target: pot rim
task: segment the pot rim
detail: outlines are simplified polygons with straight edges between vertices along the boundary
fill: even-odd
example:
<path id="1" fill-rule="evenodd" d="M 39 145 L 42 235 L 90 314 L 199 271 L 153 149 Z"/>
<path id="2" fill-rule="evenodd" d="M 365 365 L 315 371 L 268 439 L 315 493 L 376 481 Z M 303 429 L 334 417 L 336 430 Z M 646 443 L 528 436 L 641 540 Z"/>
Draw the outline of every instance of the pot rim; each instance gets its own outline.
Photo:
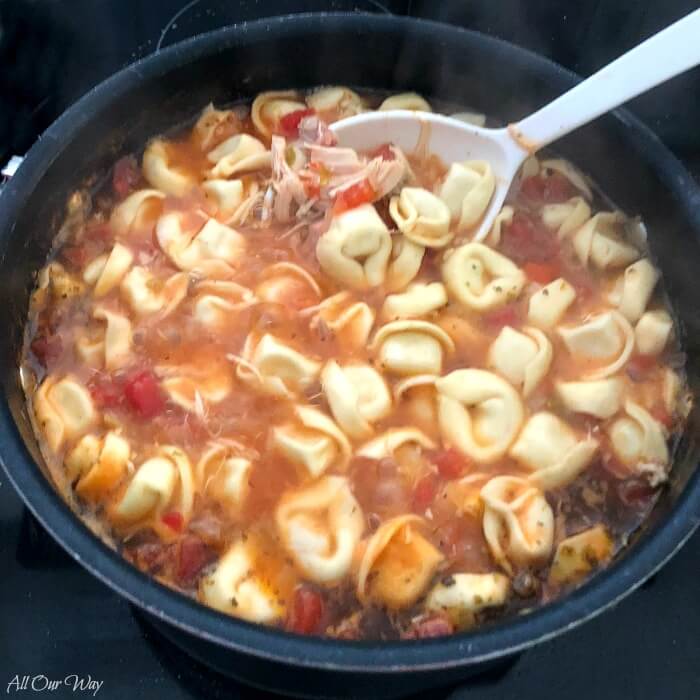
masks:
<path id="1" fill-rule="evenodd" d="M 426 671 L 476 664 L 517 652 L 570 630 L 600 614 L 640 586 L 675 554 L 700 524 L 700 470 L 696 469 L 667 519 L 621 558 L 572 593 L 525 616 L 474 631 L 436 639 L 394 642 L 357 642 L 300 636 L 253 624 L 222 614 L 162 585 L 135 568 L 93 534 L 69 508 L 34 461 L 20 435 L 4 396 L 0 406 L 0 463 L 28 509 L 72 557 L 106 585 L 149 614 L 199 638 L 244 654 L 310 669 L 388 673 L 404 671 Z M 274 34 L 292 36 L 323 30 L 329 20 L 345 31 L 365 28 L 369 18 L 373 31 L 415 29 L 473 41 L 488 42 L 509 52 L 516 51 L 535 67 L 548 70 L 573 83 L 581 78 L 543 57 L 494 37 L 428 20 L 364 13 L 308 13 L 282 16 L 229 26 L 182 41 L 129 65 L 90 90 L 59 117 L 32 146 L 20 168 L 0 194 L 0 247 L 12 234 L 15 216 L 54 160 L 71 142 L 72 138 L 97 112 L 131 90 L 135 83 L 158 76 L 194 59 L 219 51 L 223 45 L 245 46 Z M 614 117 L 628 127 L 631 141 L 644 145 L 649 159 L 675 194 L 685 214 L 700 233 L 700 208 L 693 209 L 690 200 L 700 194 L 691 176 L 648 127 L 624 110 L 616 110 Z"/>

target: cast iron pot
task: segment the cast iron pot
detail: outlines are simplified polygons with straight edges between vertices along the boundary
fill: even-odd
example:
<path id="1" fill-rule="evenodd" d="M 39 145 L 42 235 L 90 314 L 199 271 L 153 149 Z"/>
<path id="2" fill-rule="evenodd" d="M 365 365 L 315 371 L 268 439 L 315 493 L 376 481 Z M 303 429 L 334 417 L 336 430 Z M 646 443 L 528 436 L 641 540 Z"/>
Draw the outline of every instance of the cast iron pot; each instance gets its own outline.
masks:
<path id="1" fill-rule="evenodd" d="M 161 630 L 200 659 L 252 684 L 293 694 L 361 697 L 398 695 L 452 682 L 586 621 L 629 594 L 675 553 L 694 530 L 700 518 L 700 475 L 696 468 L 698 411 L 692 413 L 688 430 L 677 451 L 671 482 L 635 542 L 609 568 L 569 596 L 525 616 L 470 633 L 436 640 L 395 643 L 354 643 L 301 637 L 248 624 L 212 611 L 142 575 L 91 534 L 49 485 L 28 418 L 18 376 L 18 363 L 29 296 L 38 269 L 45 263 L 69 194 L 107 168 L 120 155 L 139 150 L 149 137 L 191 119 L 209 100 L 220 105 L 268 89 L 336 84 L 396 91 L 415 90 L 429 98 L 443 98 L 486 113 L 505 123 L 516 120 L 575 84 L 576 77 L 547 60 L 495 39 L 435 23 L 374 15 L 299 15 L 236 26 L 189 40 L 131 65 L 87 94 L 46 131 L 0 197 L 0 328 L 0 360 L 3 400 L 0 406 L 0 457 L 9 478 L 35 516 L 66 550 L 91 572 L 157 621 Z M 650 232 L 651 245 L 683 328 L 691 386 L 697 391 L 700 374 L 700 318 L 695 304 L 700 292 L 700 193 L 686 171 L 649 129 L 622 110 L 595 123 L 557 144 L 557 150 L 591 174 L 625 212 L 643 216 Z"/>

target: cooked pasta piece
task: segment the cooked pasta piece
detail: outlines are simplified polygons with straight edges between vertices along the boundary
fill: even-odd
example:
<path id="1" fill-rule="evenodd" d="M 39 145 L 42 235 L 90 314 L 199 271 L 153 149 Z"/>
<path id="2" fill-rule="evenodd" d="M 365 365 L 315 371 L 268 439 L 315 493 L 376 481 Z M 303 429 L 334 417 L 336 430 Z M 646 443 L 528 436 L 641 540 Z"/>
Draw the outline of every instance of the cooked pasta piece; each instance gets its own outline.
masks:
<path id="1" fill-rule="evenodd" d="M 177 196 L 184 196 L 195 186 L 195 180 L 193 176 L 182 171 L 182 169 L 172 165 L 168 150 L 168 145 L 163 139 L 155 139 L 149 143 L 144 152 L 142 164 L 143 174 L 145 178 L 152 187 L 168 195 Z"/>
<path id="2" fill-rule="evenodd" d="M 253 102 L 251 110 L 251 119 L 258 133 L 267 139 L 279 128 L 281 119 L 288 114 L 306 109 L 305 103 L 300 101 L 296 92 L 292 91 L 271 91 L 260 93 Z"/>
<path id="3" fill-rule="evenodd" d="M 625 241 L 621 236 L 619 230 L 624 221 L 622 214 L 616 213 L 599 213 L 594 216 L 576 232 L 572 239 L 575 250 L 580 260 L 584 265 L 591 264 L 602 270 L 618 268 L 630 264 L 639 258 L 640 254 L 636 247 Z"/>
<path id="4" fill-rule="evenodd" d="M 240 518 L 250 491 L 250 477 L 253 466 L 253 461 L 245 455 L 238 445 L 222 440 L 211 444 L 201 456 L 197 463 L 195 470 L 197 486 L 201 493 L 222 507 L 229 518 Z"/>
<path id="5" fill-rule="evenodd" d="M 130 195 L 114 209 L 110 218 L 110 224 L 116 235 L 127 236 L 133 233 L 150 231 L 161 213 L 162 207 L 162 201 L 165 197 L 165 193 L 155 189 L 143 189 L 135 192 Z"/>
<path id="6" fill-rule="evenodd" d="M 622 406 L 624 394 L 624 386 L 622 380 L 616 376 L 603 379 L 588 381 L 579 381 L 557 382 L 556 389 L 559 398 L 567 409 L 574 412 L 583 413 L 602 419 L 610 418 L 618 412 Z"/>
<path id="7" fill-rule="evenodd" d="M 410 187 L 403 187 L 400 194 L 391 198 L 389 210 L 392 218 L 405 237 L 413 242 L 428 248 L 442 248 L 450 242 L 455 233 L 449 231 L 451 214 L 446 204 L 439 198 L 430 192 L 422 188 Z"/>
<path id="8" fill-rule="evenodd" d="M 611 558 L 613 551 L 613 543 L 604 526 L 598 525 L 561 540 L 557 548 L 553 560 L 549 576 L 549 582 L 559 585 L 576 583 L 589 573 L 596 567 L 603 565 Z"/>
<path id="9" fill-rule="evenodd" d="M 323 300 L 311 320 L 311 326 L 315 328 L 324 336 L 328 333 L 332 334 L 345 346 L 356 349 L 364 346 L 368 340 L 375 318 L 375 313 L 367 303 L 354 300 L 351 294 L 344 291 Z"/>
<path id="10" fill-rule="evenodd" d="M 422 111 L 431 112 L 432 108 L 426 100 L 416 93 L 412 92 L 406 92 L 389 97 L 384 100 L 379 107 L 379 111 L 397 110 L 398 109 L 416 111 Z"/>
<path id="11" fill-rule="evenodd" d="M 447 205 L 458 231 L 463 231 L 474 227 L 480 221 L 488 207 L 495 188 L 495 179 L 491 166 L 486 161 L 472 161 L 461 163 L 453 163 L 438 190 L 438 195 Z"/>
<path id="12" fill-rule="evenodd" d="M 395 292 L 404 289 L 416 276 L 420 268 L 425 252 L 425 247 L 410 240 L 403 235 L 392 235 L 391 252 L 385 279 L 385 286 L 388 291 Z"/>
<path id="13" fill-rule="evenodd" d="M 560 322 L 567 310 L 576 298 L 576 291 L 569 282 L 562 278 L 558 278 L 545 286 L 532 295 L 529 302 L 528 315 L 529 322 L 535 326 L 547 330 L 552 328 Z"/>
<path id="14" fill-rule="evenodd" d="M 637 351 L 644 355 L 660 355 L 666 347 L 673 332 L 673 320 L 669 313 L 662 309 L 650 311 L 643 314 L 635 327 L 635 340 Z"/>

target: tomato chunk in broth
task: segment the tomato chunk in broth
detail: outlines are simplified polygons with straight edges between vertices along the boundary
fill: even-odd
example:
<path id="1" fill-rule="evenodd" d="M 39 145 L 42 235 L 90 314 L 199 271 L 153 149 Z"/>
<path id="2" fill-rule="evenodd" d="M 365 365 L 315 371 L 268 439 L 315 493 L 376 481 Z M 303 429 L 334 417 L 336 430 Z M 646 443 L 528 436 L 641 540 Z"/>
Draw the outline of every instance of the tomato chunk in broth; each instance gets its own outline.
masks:
<path id="1" fill-rule="evenodd" d="M 193 125 L 169 138 L 154 136 L 141 153 L 116 160 L 108 184 L 71 213 L 72 234 L 42 271 L 30 307 L 23 362 L 28 405 L 56 487 L 93 527 L 144 572 L 226 614 L 297 633 L 348 639 L 420 639 L 448 635 L 527 610 L 566 593 L 610 562 L 652 508 L 670 472 L 675 438 L 681 433 L 691 404 L 674 322 L 638 222 L 615 210 L 573 165 L 557 158 L 529 159 L 486 239 L 473 239 L 494 189 L 494 174 L 486 161 L 445 164 L 432 155 L 405 153 L 388 141 L 367 154 L 339 146 L 328 124 L 368 109 L 431 107 L 414 93 L 381 98 L 336 85 L 303 93 L 276 90 L 230 108 L 207 106 Z"/>

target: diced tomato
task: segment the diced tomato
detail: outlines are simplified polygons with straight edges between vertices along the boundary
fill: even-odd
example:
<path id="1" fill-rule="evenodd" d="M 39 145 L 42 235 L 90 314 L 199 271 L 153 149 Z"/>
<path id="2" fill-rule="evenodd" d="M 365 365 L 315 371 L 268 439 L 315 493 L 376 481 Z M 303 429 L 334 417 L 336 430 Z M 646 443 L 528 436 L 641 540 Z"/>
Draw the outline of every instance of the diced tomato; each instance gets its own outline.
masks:
<path id="1" fill-rule="evenodd" d="M 124 394 L 123 386 L 109 375 L 95 375 L 87 385 L 93 399 L 99 408 L 116 408 L 123 404 Z"/>
<path id="2" fill-rule="evenodd" d="M 295 591 L 292 609 L 288 621 L 288 629 L 299 634 L 304 634 L 308 635 L 319 631 L 319 625 L 323 616 L 324 610 L 324 602 L 320 593 L 309 586 L 301 585 Z"/>
<path id="3" fill-rule="evenodd" d="M 403 636 L 404 639 L 422 639 L 433 638 L 452 634 L 454 630 L 453 626 L 447 618 L 436 614 L 416 621 L 411 627 Z"/>
<path id="4" fill-rule="evenodd" d="M 617 487 L 617 492 L 620 499 L 626 506 L 642 510 L 645 510 L 652 503 L 658 492 L 658 487 L 652 487 L 645 479 L 633 478 L 620 482 Z"/>
<path id="5" fill-rule="evenodd" d="M 530 280 L 539 284 L 545 285 L 561 276 L 559 266 L 555 263 L 542 263 L 528 262 L 523 265 L 523 271 Z"/>
<path id="6" fill-rule="evenodd" d="M 333 207 L 334 214 L 339 214 L 374 200 L 376 196 L 376 193 L 366 178 L 339 193 L 336 198 Z"/>
<path id="7" fill-rule="evenodd" d="M 176 532 L 180 532 L 182 530 L 184 523 L 184 519 L 181 513 L 177 511 L 171 511 L 162 515 L 161 519 L 163 523 Z"/>
<path id="8" fill-rule="evenodd" d="M 384 143 L 379 146 L 370 153 L 370 158 L 375 158 L 379 157 L 386 161 L 390 161 L 395 160 L 396 156 L 389 143 Z"/>
<path id="9" fill-rule="evenodd" d="M 73 268 L 82 268 L 87 261 L 88 254 L 86 248 L 83 246 L 70 246 L 65 248 L 61 251 L 61 255 Z"/>
<path id="10" fill-rule="evenodd" d="M 304 191 L 307 197 L 310 199 L 318 198 L 320 195 L 320 183 L 318 180 L 306 179 L 303 182 Z"/>
<path id="11" fill-rule="evenodd" d="M 193 535 L 186 535 L 179 541 L 175 574 L 179 582 L 185 584 L 191 584 L 204 567 L 213 559 L 213 553 L 200 538 Z"/>
<path id="12" fill-rule="evenodd" d="M 503 253 L 508 257 L 518 263 L 529 261 L 534 262 L 546 262 L 557 258 L 559 254 L 559 241 L 553 233 L 547 230 L 531 216 L 522 212 L 516 212 L 511 223 L 503 228 L 500 246 Z"/>
<path id="13" fill-rule="evenodd" d="M 482 316 L 482 322 L 487 326 L 497 329 L 507 326 L 513 326 L 518 324 L 520 316 L 518 308 L 515 304 L 509 304 L 499 309 L 487 313 Z"/>
<path id="14" fill-rule="evenodd" d="M 126 197 L 136 186 L 140 179 L 140 171 L 136 159 L 132 156 L 127 156 L 118 160 L 114 166 L 112 180 L 112 185 L 115 192 L 120 198 Z"/>
<path id="15" fill-rule="evenodd" d="M 128 403 L 130 408 L 143 418 L 151 418 L 157 415 L 163 411 L 165 404 L 157 379 L 151 371 L 146 370 L 138 373 L 127 380 L 124 386 L 124 394 Z"/>
<path id="16" fill-rule="evenodd" d="M 301 109 L 288 113 L 281 118 L 279 124 L 279 132 L 286 137 L 290 137 L 294 138 L 298 136 L 299 125 L 302 119 L 315 113 L 314 109 L 309 108 L 307 109 Z"/>
<path id="17" fill-rule="evenodd" d="M 537 175 L 529 177 L 523 180 L 521 187 L 521 191 L 524 196 L 534 201 L 548 203 L 558 203 L 566 201 L 576 194 L 575 189 L 568 179 L 561 174 L 555 172 L 548 176 Z"/>
<path id="18" fill-rule="evenodd" d="M 430 473 L 419 479 L 414 488 L 413 495 L 413 504 L 414 510 L 421 512 L 425 511 L 432 503 L 437 493 L 437 479 L 434 474 Z"/>
<path id="19" fill-rule="evenodd" d="M 449 448 L 436 453 L 432 460 L 442 477 L 448 480 L 457 478 L 463 474 L 468 465 L 468 460 L 464 455 L 454 448 Z"/>
<path id="20" fill-rule="evenodd" d="M 35 338 L 31 344 L 31 350 L 41 365 L 45 367 L 54 362 L 60 357 L 63 351 L 63 345 L 60 337 L 56 335 L 42 335 Z"/>
<path id="21" fill-rule="evenodd" d="M 668 411 L 664 405 L 660 403 L 656 403 L 650 410 L 650 414 L 659 422 L 667 428 L 670 428 L 673 424 L 674 420 L 672 414 L 668 412 Z"/>
<path id="22" fill-rule="evenodd" d="M 635 354 L 628 362 L 625 369 L 629 377 L 634 381 L 641 381 L 650 370 L 657 366 L 657 359 L 653 356 L 647 355 Z"/>

